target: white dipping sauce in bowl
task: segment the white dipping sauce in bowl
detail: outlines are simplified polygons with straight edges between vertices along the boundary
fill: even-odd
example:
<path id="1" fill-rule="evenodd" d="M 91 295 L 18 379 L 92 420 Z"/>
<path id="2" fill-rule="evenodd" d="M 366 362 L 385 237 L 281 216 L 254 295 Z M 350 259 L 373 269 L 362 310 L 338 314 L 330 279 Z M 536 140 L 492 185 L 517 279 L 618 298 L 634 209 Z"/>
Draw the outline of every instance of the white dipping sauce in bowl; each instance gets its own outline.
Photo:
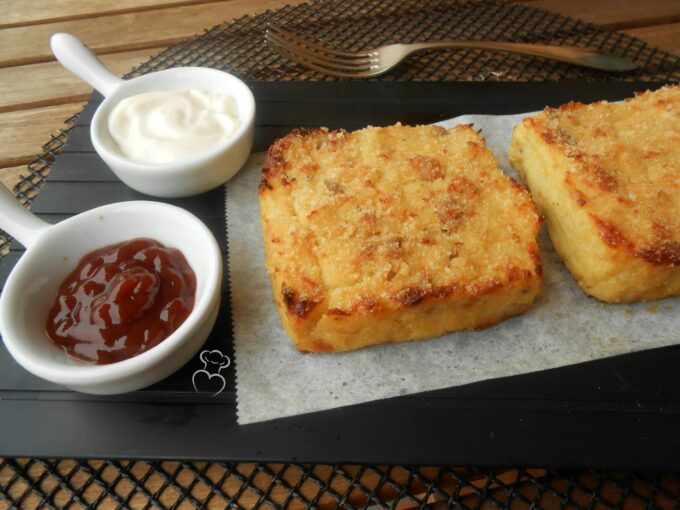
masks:
<path id="1" fill-rule="evenodd" d="M 54 54 L 63 65 L 92 85 L 104 96 L 91 121 L 90 132 L 93 146 L 98 154 L 119 179 L 136 191 L 158 197 L 185 197 L 205 192 L 223 184 L 236 174 L 249 157 L 253 142 L 255 119 L 255 99 L 249 87 L 234 75 L 215 69 L 196 67 L 178 67 L 143 75 L 127 80 L 121 80 L 112 73 L 77 39 L 69 34 L 60 33 L 52 35 L 51 44 Z M 125 155 L 122 150 L 140 151 L 149 140 L 142 142 L 123 128 L 119 134 L 121 148 L 110 132 L 109 119 L 115 108 L 128 99 L 149 94 L 184 94 L 191 98 L 190 115 L 180 109 L 165 117 L 177 117 L 182 130 L 192 124 L 194 116 L 208 115 L 215 128 L 200 129 L 207 135 L 206 147 L 198 147 L 193 124 L 189 135 L 173 133 L 174 128 L 158 127 L 153 114 L 148 129 L 139 127 L 138 133 L 159 132 L 161 138 L 171 138 L 170 146 L 143 149 L 146 153 L 157 159 L 153 162 L 141 161 Z M 232 100 L 232 109 L 223 115 L 229 102 L 222 99 L 225 94 Z M 211 99 L 201 98 L 201 94 L 185 93 L 192 90 L 204 91 Z M 192 156 L 185 153 L 187 148 L 196 149 Z M 160 113 L 160 125 L 167 122 L 161 118 L 166 114 Z"/>
<path id="2" fill-rule="evenodd" d="M 189 158 L 211 149 L 226 141 L 233 135 L 240 125 L 236 106 L 233 99 L 226 93 L 193 89 L 185 90 L 157 91 L 133 95 L 122 100 L 112 109 L 108 121 L 108 130 L 121 154 L 133 161 L 144 163 L 167 163 Z"/>

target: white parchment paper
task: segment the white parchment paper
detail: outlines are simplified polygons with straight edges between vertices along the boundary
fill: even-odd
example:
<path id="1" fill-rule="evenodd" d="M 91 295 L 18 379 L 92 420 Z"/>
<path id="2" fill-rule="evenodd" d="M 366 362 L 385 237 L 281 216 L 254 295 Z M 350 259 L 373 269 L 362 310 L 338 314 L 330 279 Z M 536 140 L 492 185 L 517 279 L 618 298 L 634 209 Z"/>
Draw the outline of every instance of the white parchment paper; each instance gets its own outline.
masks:
<path id="1" fill-rule="evenodd" d="M 299 354 L 281 326 L 274 304 L 271 286 L 265 269 L 258 194 L 263 154 L 255 154 L 227 187 L 227 213 L 229 257 L 237 378 L 237 401 L 238 423 L 244 424 L 317 411 L 379 399 L 466 384 L 482 380 L 531 372 L 647 349 L 680 343 L 680 298 L 633 305 L 606 305 L 584 295 L 554 252 L 545 231 L 541 233 L 540 241 L 544 266 L 544 279 L 541 293 L 532 309 L 522 316 L 510 319 L 483 331 L 451 334 L 432 340 L 378 346 L 344 354 Z M 472 123 L 479 129 L 505 172 L 513 174 L 507 159 L 511 130 L 526 114 L 505 116 L 467 115 L 439 123 L 445 127 L 460 123 Z"/>

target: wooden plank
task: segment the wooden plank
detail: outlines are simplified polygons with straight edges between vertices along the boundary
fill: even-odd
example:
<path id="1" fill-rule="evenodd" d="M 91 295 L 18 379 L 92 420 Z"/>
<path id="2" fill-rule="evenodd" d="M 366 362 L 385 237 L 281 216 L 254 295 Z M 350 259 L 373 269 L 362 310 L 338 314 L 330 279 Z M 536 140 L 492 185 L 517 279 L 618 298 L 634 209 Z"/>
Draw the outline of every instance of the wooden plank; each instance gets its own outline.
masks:
<path id="1" fill-rule="evenodd" d="M 70 103 L 68 104 L 43 108 L 4 113 L 0 114 L 0 159 L 0 168 L 11 167 L 26 164 L 33 160 L 35 156 L 41 152 L 41 148 L 49 139 L 50 134 L 55 133 L 58 129 L 67 127 L 63 121 L 82 109 L 82 103 Z"/>
<path id="2" fill-rule="evenodd" d="M 5 67 L 43 62 L 54 60 L 49 45 L 49 37 L 56 32 L 68 32 L 74 34 L 97 53 L 101 54 L 166 46 L 201 32 L 224 21 L 287 4 L 303 3 L 303 0 L 262 0 L 255 4 L 250 0 L 233 0 L 228 2 L 204 4 L 115 15 L 21 27 L 0 29 L 0 46 L 3 50 L 0 56 L 0 67 Z"/>
<path id="3" fill-rule="evenodd" d="M 226 0 L 98 0 L 94 2 L 85 2 L 81 0 L 61 0 L 57 2 L 47 2 L 43 0 L 23 0 L 19 3 L 15 0 L 0 0 L 0 10 L 3 14 L 3 18 L 0 24 L 0 28 L 30 25 L 96 16 L 118 14 L 128 12 L 134 12 L 162 8 L 171 8 L 186 5 L 214 2 Z"/>
<path id="4" fill-rule="evenodd" d="M 80 0 L 61 0 L 57 2 L 50 0 L 31 0 L 29 9 L 21 2 L 14 0 L 0 0 L 0 11 L 3 17 L 0 28 L 8 28 L 12 26 L 29 25 L 60 21 L 128 13 L 154 9 L 173 8 L 195 4 L 214 2 L 223 2 L 226 0 L 98 0 L 94 2 L 84 2 Z M 643 19 L 649 19 L 652 12 L 653 19 L 679 14 L 676 0 L 648 0 L 644 2 L 633 0 L 601 0 L 597 2 L 578 1 L 565 3 L 561 0 L 520 0 L 521 3 L 527 3 L 553 10 L 572 16 L 588 19 L 595 17 L 602 21 L 593 19 L 592 23 L 610 23 L 613 18 L 622 21 L 632 21 L 636 23 Z M 251 0 L 252 6 L 257 9 L 261 1 Z M 284 0 L 278 3 L 282 5 L 288 2 Z"/>
<path id="5" fill-rule="evenodd" d="M 530 4 L 531 6 L 546 9 L 567 16 L 616 29 L 638 27 L 671 22 L 680 21 L 680 1 L 676 0 L 604 0 L 600 1 L 582 0 L 538 0 Z"/>
<path id="6" fill-rule="evenodd" d="M 680 23 L 673 23 L 671 24 L 660 25 L 624 30 L 628 34 L 637 37 L 645 41 L 649 44 L 672 53 L 676 55 L 680 55 Z"/>
<path id="7" fill-rule="evenodd" d="M 6 68 L 0 68 L 0 113 L 10 111 L 77 102 L 85 102 L 92 91 L 90 86 L 70 72 L 57 62 L 45 63 Z M 118 53 L 102 56 L 102 62 L 120 77 L 128 72 L 135 66 L 147 60 L 155 53 L 162 51 L 163 47 Z"/>
<path id="8" fill-rule="evenodd" d="M 22 176 L 30 174 L 30 171 L 27 167 L 27 165 L 21 165 L 12 167 L 0 168 L 0 182 L 6 187 L 11 190 L 15 187 L 16 184 L 20 181 Z"/>

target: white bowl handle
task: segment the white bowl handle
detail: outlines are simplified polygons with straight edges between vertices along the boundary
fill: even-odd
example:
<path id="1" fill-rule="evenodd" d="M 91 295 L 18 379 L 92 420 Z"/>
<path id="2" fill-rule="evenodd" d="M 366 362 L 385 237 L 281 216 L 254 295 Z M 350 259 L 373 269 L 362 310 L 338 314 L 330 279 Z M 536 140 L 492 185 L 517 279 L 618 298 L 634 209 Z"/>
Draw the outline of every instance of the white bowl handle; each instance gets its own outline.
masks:
<path id="1" fill-rule="evenodd" d="M 89 84 L 106 97 L 112 93 L 124 80 L 120 79 L 107 68 L 102 63 L 79 39 L 69 33 L 55 33 L 51 38 L 51 45 L 52 51 L 59 62 L 66 68 Z"/>
<path id="2" fill-rule="evenodd" d="M 34 215 L 21 205 L 4 185 L 0 184 L 0 227 L 17 240 L 28 249 L 50 225 Z"/>

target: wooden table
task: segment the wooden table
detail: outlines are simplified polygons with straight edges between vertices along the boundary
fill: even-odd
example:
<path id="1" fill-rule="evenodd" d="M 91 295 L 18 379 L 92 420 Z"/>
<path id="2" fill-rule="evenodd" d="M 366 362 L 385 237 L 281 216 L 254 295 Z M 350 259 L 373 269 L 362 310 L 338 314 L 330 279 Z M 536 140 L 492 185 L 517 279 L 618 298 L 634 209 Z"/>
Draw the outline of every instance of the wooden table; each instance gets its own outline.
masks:
<path id="1" fill-rule="evenodd" d="M 91 1 L 67 0 L 52 2 L 45 0 L 0 0 L 0 10 L 3 14 L 0 23 L 0 65 L 0 180 L 11 189 L 52 133 L 64 126 L 64 120 L 81 109 L 92 89 L 54 61 L 49 46 L 49 38 L 52 33 L 61 31 L 73 33 L 93 49 L 114 72 L 121 75 L 170 44 L 199 33 L 221 22 L 287 4 L 301 3 L 302 0 L 95 0 Z M 534 0 L 532 5 L 623 31 L 667 51 L 680 54 L 680 3 L 676 0 L 610 0 L 595 2 L 591 0 Z M 239 469 L 245 477 L 252 468 L 251 464 L 241 464 Z M 512 473 L 498 475 L 504 482 L 511 482 Z M 533 476 L 541 476 L 544 470 L 536 470 Z M 199 486 L 197 497 L 207 489 Z"/>

